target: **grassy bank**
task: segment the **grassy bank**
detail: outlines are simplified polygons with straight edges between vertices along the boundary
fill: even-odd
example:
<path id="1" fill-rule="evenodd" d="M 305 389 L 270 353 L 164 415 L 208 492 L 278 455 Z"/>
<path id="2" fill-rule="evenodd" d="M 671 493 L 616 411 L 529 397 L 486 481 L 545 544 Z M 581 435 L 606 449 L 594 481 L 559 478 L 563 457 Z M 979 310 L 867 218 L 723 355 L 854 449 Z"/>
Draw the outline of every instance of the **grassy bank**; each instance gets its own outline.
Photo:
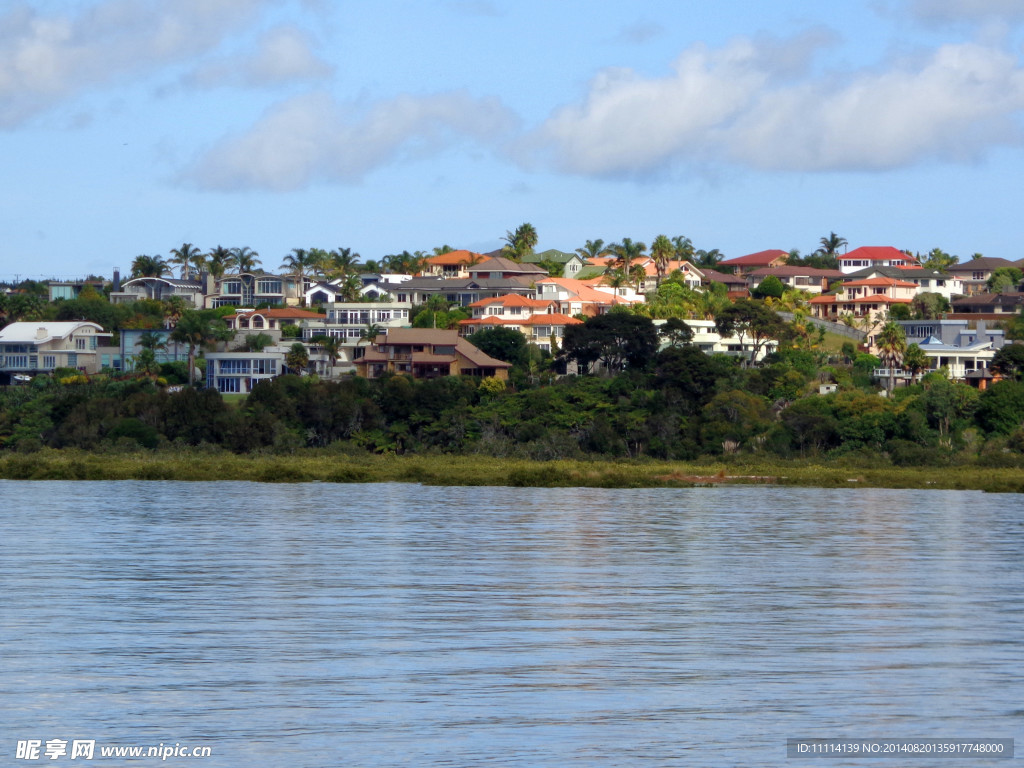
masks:
<path id="1" fill-rule="evenodd" d="M 558 461 L 542 462 L 473 456 L 422 455 L 410 456 L 349 455 L 327 450 L 306 449 L 290 455 L 243 455 L 198 449 L 191 451 L 116 453 L 101 454 L 67 450 L 44 450 L 29 454 L 8 454 L 0 458 L 0 478 L 35 480 L 151 480 L 362 483 L 407 482 L 434 485 L 548 487 L 686 487 L 725 484 L 768 484 L 817 487 L 867 487 L 982 490 L 993 492 L 1024 493 L 1024 469 L 969 466 L 913 468 L 823 464 L 808 460 L 797 461 L 693 463 L 650 461 Z"/>

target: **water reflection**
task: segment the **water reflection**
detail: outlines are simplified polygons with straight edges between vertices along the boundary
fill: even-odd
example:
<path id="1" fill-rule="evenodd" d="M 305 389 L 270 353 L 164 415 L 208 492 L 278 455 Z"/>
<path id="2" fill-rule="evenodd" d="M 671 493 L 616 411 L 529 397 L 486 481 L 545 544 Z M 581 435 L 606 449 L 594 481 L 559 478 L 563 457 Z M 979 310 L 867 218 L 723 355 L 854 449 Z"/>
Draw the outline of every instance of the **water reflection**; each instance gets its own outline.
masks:
<path id="1" fill-rule="evenodd" d="M 361 486 L 150 483 L 1 483 L 2 669 L 0 719 L 11 739 L 82 737 L 117 743 L 210 743 L 215 753 L 203 765 L 496 765 L 780 764 L 788 737 L 870 737 L 1015 736 L 1020 720 L 1022 537 L 1018 497 L 952 492 L 754 488 L 651 490 L 432 488 L 404 485 Z"/>

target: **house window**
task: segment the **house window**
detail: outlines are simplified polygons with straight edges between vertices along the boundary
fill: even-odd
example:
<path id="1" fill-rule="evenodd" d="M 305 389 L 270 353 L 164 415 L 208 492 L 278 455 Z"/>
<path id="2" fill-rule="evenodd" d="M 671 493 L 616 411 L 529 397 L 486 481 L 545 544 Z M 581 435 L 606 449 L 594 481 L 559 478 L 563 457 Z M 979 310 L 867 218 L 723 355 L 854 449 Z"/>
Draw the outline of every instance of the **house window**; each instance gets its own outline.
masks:
<path id="1" fill-rule="evenodd" d="M 236 378 L 218 377 L 216 381 L 218 390 L 223 393 L 237 393 L 241 391 L 240 383 L 240 379 Z"/>
<path id="2" fill-rule="evenodd" d="M 272 375 L 276 375 L 277 371 L 277 361 L 272 359 L 256 359 L 252 361 L 252 374 Z"/>
<path id="3" fill-rule="evenodd" d="M 77 368 L 77 353 L 71 352 L 67 352 L 67 367 Z"/>
<path id="4" fill-rule="evenodd" d="M 234 360 L 228 359 L 219 361 L 218 371 L 223 374 L 248 374 L 250 371 L 250 360 Z"/>
<path id="5" fill-rule="evenodd" d="M 43 369 L 52 369 L 56 367 L 56 355 L 43 355 Z"/>
<path id="6" fill-rule="evenodd" d="M 8 355 L 6 358 L 6 366 L 13 368 L 26 368 L 28 364 L 28 355 Z"/>
<path id="7" fill-rule="evenodd" d="M 76 349 L 81 350 L 86 350 L 86 338 L 81 338 L 76 338 L 75 342 L 76 346 Z"/>
<path id="8" fill-rule="evenodd" d="M 227 281 L 222 284 L 222 294 L 241 294 L 241 281 Z"/>
<path id="9" fill-rule="evenodd" d="M 278 280 L 270 280 L 265 279 L 257 281 L 256 290 L 258 294 L 282 294 L 282 281 Z"/>

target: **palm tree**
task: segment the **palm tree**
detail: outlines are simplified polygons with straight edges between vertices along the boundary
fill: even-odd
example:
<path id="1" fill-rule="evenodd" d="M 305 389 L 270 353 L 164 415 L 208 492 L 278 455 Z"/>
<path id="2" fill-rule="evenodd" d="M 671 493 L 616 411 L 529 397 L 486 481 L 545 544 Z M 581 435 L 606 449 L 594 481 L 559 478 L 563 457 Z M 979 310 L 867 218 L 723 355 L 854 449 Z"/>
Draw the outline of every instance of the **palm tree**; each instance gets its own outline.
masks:
<path id="1" fill-rule="evenodd" d="M 331 255 L 327 250 L 320 248 L 311 248 L 308 252 L 309 266 L 311 273 L 319 277 L 325 277 L 331 269 Z"/>
<path id="2" fill-rule="evenodd" d="M 634 260 L 641 257 L 646 250 L 646 244 L 640 241 L 635 242 L 628 238 L 623 238 L 621 243 L 612 244 L 609 248 L 610 252 L 615 255 L 617 259 L 615 267 L 624 271 L 628 270 Z"/>
<path id="3" fill-rule="evenodd" d="M 172 257 L 168 260 L 168 264 L 181 266 L 181 279 L 187 279 L 196 256 L 200 255 L 200 249 L 190 243 L 184 243 L 181 247 L 170 251 Z"/>
<path id="4" fill-rule="evenodd" d="M 163 301 L 163 311 L 166 327 L 173 328 L 188 308 L 185 299 L 179 295 L 172 295 Z"/>
<path id="5" fill-rule="evenodd" d="M 674 248 L 676 259 L 682 261 L 692 261 L 695 254 L 695 250 L 691 240 L 685 236 L 676 236 L 670 240 Z M 652 255 L 654 246 L 652 243 Z"/>
<path id="6" fill-rule="evenodd" d="M 373 323 L 368 323 L 361 331 L 357 343 L 357 347 L 364 342 L 371 343 L 381 334 L 385 331 L 380 325 Z"/>
<path id="7" fill-rule="evenodd" d="M 658 235 L 653 242 L 651 246 L 651 253 L 657 273 L 656 284 L 659 287 L 667 271 L 669 264 L 673 257 L 677 255 L 677 250 L 672 241 L 665 235 Z"/>
<path id="8" fill-rule="evenodd" d="M 280 268 L 289 272 L 294 275 L 298 293 L 301 301 L 304 305 L 305 279 L 306 275 L 311 265 L 310 253 L 306 249 L 298 248 L 294 248 L 291 253 L 285 256 Z"/>
<path id="9" fill-rule="evenodd" d="M 170 272 L 170 267 L 161 255 L 153 256 L 143 254 L 136 257 L 133 261 L 131 267 L 131 278 L 144 277 L 161 277 Z"/>
<path id="10" fill-rule="evenodd" d="M 351 248 L 340 247 L 330 252 L 330 267 L 335 276 L 344 277 L 358 272 L 360 256 L 358 253 L 353 253 Z"/>
<path id="11" fill-rule="evenodd" d="M 355 302 L 360 300 L 360 291 L 363 286 L 362 282 L 358 276 L 354 274 L 346 274 L 338 285 L 343 300 L 347 302 Z"/>
<path id="12" fill-rule="evenodd" d="M 835 232 L 830 232 L 829 236 L 820 238 L 820 247 L 817 251 L 821 254 L 834 257 L 839 255 L 839 249 L 849 245 L 846 239 L 839 236 Z"/>
<path id="13" fill-rule="evenodd" d="M 213 320 L 209 314 L 201 311 L 190 310 L 183 313 L 171 333 L 170 340 L 188 344 L 188 359 L 189 381 L 190 386 L 194 384 L 195 356 L 197 348 L 213 343 L 221 337 L 221 328 L 227 328 L 221 320 Z"/>
<path id="14" fill-rule="evenodd" d="M 341 355 L 341 341 L 337 336 L 318 335 L 311 338 L 310 342 L 319 346 L 328 357 L 330 365 L 330 371 L 328 375 L 333 375 L 333 369 L 337 361 Z"/>
<path id="15" fill-rule="evenodd" d="M 891 395 L 895 385 L 895 369 L 902 361 L 907 348 L 905 334 L 903 328 L 893 321 L 889 321 L 883 326 L 876 339 L 876 345 L 879 351 L 881 359 L 889 370 L 888 385 L 888 391 Z"/>
<path id="16" fill-rule="evenodd" d="M 641 264 L 634 264 L 629 271 L 629 275 L 631 279 L 636 285 L 636 289 L 638 293 L 643 292 L 644 283 L 646 282 L 647 276 L 646 268 Z"/>
<path id="17" fill-rule="evenodd" d="M 922 348 L 917 343 L 912 343 L 907 346 L 903 358 L 903 367 L 910 372 L 912 379 L 916 379 L 919 374 L 930 367 L 930 360 Z"/>
<path id="18" fill-rule="evenodd" d="M 308 351 L 303 343 L 299 342 L 295 342 L 291 346 L 285 357 L 285 361 L 288 368 L 292 370 L 295 374 L 300 374 L 308 366 L 309 360 Z"/>
<path id="19" fill-rule="evenodd" d="M 602 283 L 606 284 L 612 287 L 618 295 L 618 290 L 630 284 L 631 279 L 629 274 L 621 269 L 617 268 L 607 272 L 602 279 Z"/>
<path id="20" fill-rule="evenodd" d="M 504 239 L 506 243 L 503 249 L 504 254 L 515 261 L 519 261 L 525 256 L 531 255 L 538 241 L 538 235 L 533 225 L 527 222 L 522 224 L 513 232 L 507 231 Z"/>
<path id="21" fill-rule="evenodd" d="M 436 256 L 451 252 L 455 249 L 449 245 L 445 244 L 444 245 L 436 247 L 432 249 L 432 254 Z"/>
<path id="22" fill-rule="evenodd" d="M 701 268 L 715 269 L 720 261 L 725 257 L 717 248 L 709 250 L 698 250 L 694 252 L 694 256 L 697 260 L 697 266 Z"/>
<path id="23" fill-rule="evenodd" d="M 252 273 L 261 262 L 258 253 L 247 246 L 232 249 L 232 259 L 231 264 L 238 273 Z"/>
<path id="24" fill-rule="evenodd" d="M 206 266 L 215 279 L 219 279 L 223 276 L 228 267 L 232 264 L 234 257 L 231 250 L 218 245 L 207 256 Z"/>
<path id="25" fill-rule="evenodd" d="M 583 247 L 576 249 L 576 253 L 585 261 L 592 259 L 602 258 L 610 255 L 610 251 L 606 249 L 603 239 L 587 240 Z"/>

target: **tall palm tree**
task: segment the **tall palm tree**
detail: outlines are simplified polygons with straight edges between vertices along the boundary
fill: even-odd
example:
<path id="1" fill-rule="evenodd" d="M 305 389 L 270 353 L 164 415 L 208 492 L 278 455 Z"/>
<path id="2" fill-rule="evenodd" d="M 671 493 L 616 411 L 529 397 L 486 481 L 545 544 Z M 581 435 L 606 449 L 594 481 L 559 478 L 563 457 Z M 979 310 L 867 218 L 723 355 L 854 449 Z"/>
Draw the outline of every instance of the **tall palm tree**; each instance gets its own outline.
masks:
<path id="1" fill-rule="evenodd" d="M 344 277 L 348 275 L 357 273 L 359 270 L 359 261 L 361 257 L 358 253 L 353 253 L 351 248 L 340 247 L 330 252 L 330 268 L 336 277 Z"/>
<path id="2" fill-rule="evenodd" d="M 537 232 L 534 226 L 528 222 L 522 224 L 513 232 L 507 231 L 504 239 L 506 243 L 503 249 L 504 254 L 515 261 L 519 261 L 524 257 L 532 254 L 538 240 Z"/>
<path id="3" fill-rule="evenodd" d="M 331 255 L 327 250 L 320 248 L 311 248 L 308 252 L 309 266 L 310 272 L 318 277 L 325 277 L 331 269 Z"/>
<path id="4" fill-rule="evenodd" d="M 222 338 L 222 328 L 227 328 L 221 319 L 214 320 L 208 313 L 195 310 L 188 310 L 181 315 L 170 335 L 171 340 L 183 343 L 188 346 L 188 359 L 189 381 L 190 386 L 194 384 L 195 376 L 195 363 L 196 349 L 214 343 Z"/>
<path id="5" fill-rule="evenodd" d="M 673 258 L 677 254 L 677 250 L 672 241 L 665 235 L 658 235 L 651 244 L 651 253 L 657 274 L 656 283 L 659 288 L 667 271 L 669 264 Z"/>
<path id="6" fill-rule="evenodd" d="M 220 279 L 233 261 L 234 257 L 232 251 L 218 244 L 207 256 L 206 265 L 208 270 L 216 279 Z"/>
<path id="7" fill-rule="evenodd" d="M 921 347 L 915 343 L 907 345 L 903 358 L 903 367 L 910 372 L 912 379 L 916 379 L 920 373 L 930 367 L 930 359 Z"/>
<path id="8" fill-rule="evenodd" d="M 635 242 L 628 238 L 623 238 L 621 243 L 612 244 L 608 250 L 617 257 L 615 268 L 627 271 L 634 260 L 641 257 L 645 252 L 647 247 L 645 243 L 639 241 Z"/>
<path id="9" fill-rule="evenodd" d="M 611 255 L 609 250 L 605 246 L 603 239 L 587 240 L 584 246 L 576 249 L 576 253 L 584 260 L 602 258 Z"/>
<path id="10" fill-rule="evenodd" d="M 384 330 L 380 325 L 373 323 L 368 323 L 361 331 L 357 343 L 357 347 L 365 341 L 367 343 L 372 343 Z"/>
<path id="11" fill-rule="evenodd" d="M 341 341 L 337 336 L 320 335 L 310 338 L 310 343 L 320 346 L 329 359 L 330 367 L 329 375 L 333 375 L 333 369 L 337 361 L 341 355 Z"/>
<path id="12" fill-rule="evenodd" d="M 829 236 L 820 238 L 820 244 L 819 253 L 829 256 L 837 256 L 839 253 L 839 249 L 849 245 L 846 239 L 839 236 L 835 232 L 830 232 Z"/>
<path id="13" fill-rule="evenodd" d="M 705 250 L 701 249 L 694 252 L 694 256 L 697 260 L 697 266 L 701 268 L 715 269 L 720 261 L 724 258 L 724 255 L 717 249 Z"/>
<path id="14" fill-rule="evenodd" d="M 903 328 L 893 321 L 888 321 L 881 329 L 876 339 L 876 345 L 879 351 L 881 359 L 889 370 L 888 385 L 888 392 L 892 394 L 895 384 L 895 369 L 902 361 L 907 348 L 905 334 Z"/>
<path id="15" fill-rule="evenodd" d="M 247 246 L 232 248 L 232 257 L 231 266 L 239 273 L 250 273 L 254 272 L 259 264 L 261 264 L 258 253 Z"/>
<path id="16" fill-rule="evenodd" d="M 190 243 L 183 243 L 182 247 L 170 250 L 171 258 L 167 260 L 169 264 L 180 266 L 181 270 L 181 279 L 187 279 L 194 263 L 195 257 L 201 254 L 200 249 Z"/>
<path id="17" fill-rule="evenodd" d="M 297 288 L 301 303 L 304 304 L 305 278 L 311 266 L 311 261 L 309 253 L 306 249 L 298 248 L 294 248 L 291 253 L 285 256 L 279 269 L 285 270 L 294 275 Z"/>
<path id="18" fill-rule="evenodd" d="M 170 272 L 170 267 L 161 255 L 153 256 L 143 254 L 136 257 L 133 261 L 131 267 L 131 278 L 144 277 L 162 277 Z"/>
<path id="19" fill-rule="evenodd" d="M 692 261 L 695 254 L 695 250 L 692 241 L 688 237 L 680 235 L 670 239 L 674 249 L 676 259 L 682 261 Z M 652 243 L 652 254 L 654 247 Z"/>

